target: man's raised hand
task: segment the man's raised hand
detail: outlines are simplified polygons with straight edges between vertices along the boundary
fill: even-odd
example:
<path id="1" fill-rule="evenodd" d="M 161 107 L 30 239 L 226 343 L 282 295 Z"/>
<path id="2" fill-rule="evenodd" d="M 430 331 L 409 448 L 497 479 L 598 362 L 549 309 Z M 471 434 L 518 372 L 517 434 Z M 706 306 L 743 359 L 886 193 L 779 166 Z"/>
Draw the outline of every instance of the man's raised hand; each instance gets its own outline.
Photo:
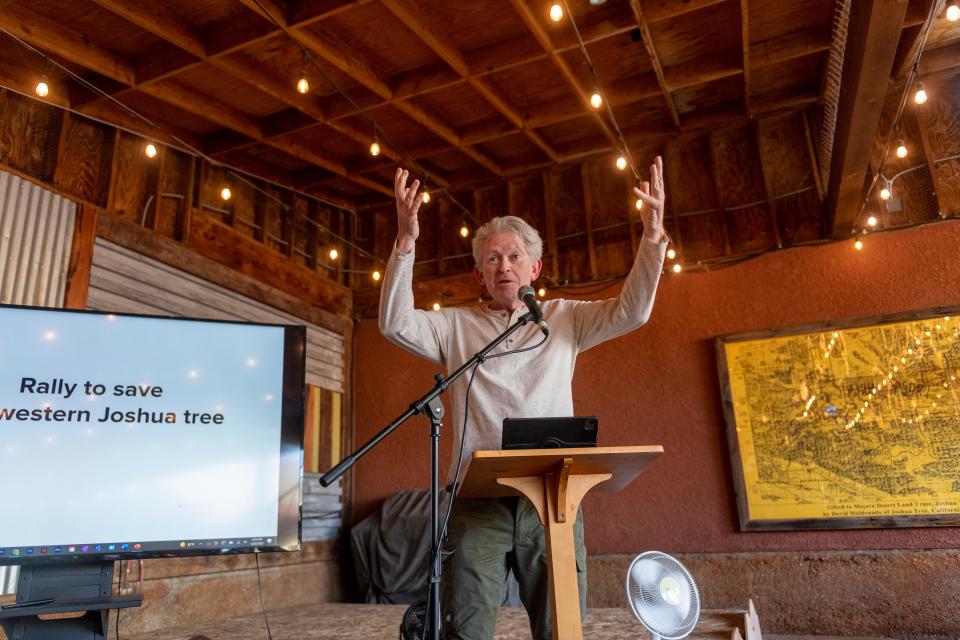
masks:
<path id="1" fill-rule="evenodd" d="M 408 188 L 406 184 L 410 172 L 398 166 L 395 176 L 395 188 L 398 228 L 396 243 L 397 249 L 402 253 L 408 253 L 413 250 L 419 234 L 419 227 L 417 213 L 423 199 L 423 193 L 417 193 L 420 181 L 415 179 Z"/>
<path id="2" fill-rule="evenodd" d="M 650 166 L 651 183 L 641 183 L 640 188 L 634 187 L 632 192 L 644 203 L 640 213 L 644 229 L 644 236 L 654 242 L 661 243 L 663 236 L 663 224 L 665 195 L 662 160 L 661 156 L 656 156 L 654 164 Z"/>

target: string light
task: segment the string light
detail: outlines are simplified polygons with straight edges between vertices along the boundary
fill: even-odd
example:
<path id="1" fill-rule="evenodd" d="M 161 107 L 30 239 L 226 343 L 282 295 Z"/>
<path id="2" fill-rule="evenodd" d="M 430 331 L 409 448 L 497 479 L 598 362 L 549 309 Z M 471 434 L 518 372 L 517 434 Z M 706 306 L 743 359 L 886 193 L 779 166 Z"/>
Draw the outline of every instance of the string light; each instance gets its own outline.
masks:
<path id="1" fill-rule="evenodd" d="M 538 296 L 542 298 L 545 297 L 546 293 L 546 289 L 544 287 L 540 287 L 537 292 Z"/>
<path id="2" fill-rule="evenodd" d="M 601 95 L 596 88 L 590 98 L 590 102 L 591 106 L 595 109 L 599 109 L 603 104 L 603 100 Z"/>
<path id="3" fill-rule="evenodd" d="M 856 240 L 854 244 L 854 248 L 858 251 L 862 250 L 864 245 L 862 241 L 860 239 Z"/>
<path id="4" fill-rule="evenodd" d="M 148 143 L 145 147 L 145 154 L 148 158 L 152 158 L 156 157 L 158 152 L 156 146 L 152 143 Z"/>
<path id="5" fill-rule="evenodd" d="M 339 253 L 337 249 L 336 248 L 332 248 L 329 252 L 329 257 L 331 260 L 335 260 L 339 257 Z"/>
<path id="6" fill-rule="evenodd" d="M 914 101 L 916 105 L 921 105 L 926 103 L 928 98 L 923 81 L 918 81 L 917 88 L 914 97 Z"/>
<path id="7" fill-rule="evenodd" d="M 224 201 L 228 201 L 232 198 L 232 193 L 230 187 L 224 186 L 220 193 L 221 197 Z"/>
<path id="8" fill-rule="evenodd" d="M 381 152 L 381 148 L 376 138 L 371 144 L 369 149 L 371 156 L 375 157 L 379 156 Z"/>
<path id="9" fill-rule="evenodd" d="M 460 229 L 460 233 L 461 237 L 466 238 L 469 236 L 470 231 L 467 225 L 464 224 Z"/>
<path id="10" fill-rule="evenodd" d="M 867 225 L 870 227 L 875 227 L 877 224 L 877 218 L 872 215 L 868 217 L 867 221 Z"/>
<path id="11" fill-rule="evenodd" d="M 879 196 L 883 200 L 889 200 L 892 196 L 892 185 L 891 181 L 885 181 L 885 185 L 881 188 Z"/>
<path id="12" fill-rule="evenodd" d="M 433 305 L 433 309 L 434 311 L 438 311 L 440 310 L 441 306 L 439 302 L 435 302 Z"/>
<path id="13" fill-rule="evenodd" d="M 308 93 L 310 89 L 310 85 L 307 79 L 305 70 L 302 70 L 299 78 L 297 82 L 296 88 L 299 94 L 304 94 Z"/>
<path id="14" fill-rule="evenodd" d="M 372 278 L 375 282 L 379 282 L 381 278 L 381 272 L 378 270 L 374 270 L 371 275 Z"/>
<path id="15" fill-rule="evenodd" d="M 673 265 L 672 270 L 675 273 L 680 273 L 682 270 L 682 266 L 679 264 L 681 263 L 677 263 Z"/>
<path id="16" fill-rule="evenodd" d="M 635 203 L 635 208 L 640 211 L 643 207 L 643 202 L 641 199 L 637 199 Z"/>
<path id="17" fill-rule="evenodd" d="M 35 88 L 36 94 L 40 97 L 46 97 L 49 93 L 49 87 L 47 83 L 47 79 L 46 75 L 42 75 Z"/>
<path id="18" fill-rule="evenodd" d="M 668 259 L 672 260 L 676 257 L 676 253 L 674 249 L 672 248 L 671 248 L 667 250 L 667 254 Z"/>
<path id="19" fill-rule="evenodd" d="M 946 12 L 946 17 L 948 21 L 952 22 L 956 22 L 960 17 L 960 8 L 957 4 L 955 0 L 950 0 L 947 5 Z"/>
<path id="20" fill-rule="evenodd" d="M 616 160 L 616 166 L 618 170 L 622 171 L 626 169 L 627 165 L 626 158 L 621 154 Z"/>
<path id="21" fill-rule="evenodd" d="M 560 4 L 554 3 L 550 8 L 549 13 L 550 19 L 554 22 L 559 22 L 563 17 L 563 9 Z"/>
<path id="22" fill-rule="evenodd" d="M 898 145 L 896 149 L 896 154 L 898 158 L 905 158 L 908 154 L 908 150 L 903 140 L 901 138 L 897 143 Z"/>
<path id="23" fill-rule="evenodd" d="M 431 195 L 428 191 L 424 190 L 422 193 L 422 202 L 425 203 L 429 203 L 431 199 Z"/>

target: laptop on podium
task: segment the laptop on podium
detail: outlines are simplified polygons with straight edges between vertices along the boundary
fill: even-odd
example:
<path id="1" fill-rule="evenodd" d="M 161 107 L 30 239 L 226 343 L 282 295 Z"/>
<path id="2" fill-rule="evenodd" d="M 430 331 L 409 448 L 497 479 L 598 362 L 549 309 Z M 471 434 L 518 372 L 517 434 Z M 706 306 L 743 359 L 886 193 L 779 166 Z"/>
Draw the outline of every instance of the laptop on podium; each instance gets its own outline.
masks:
<path id="1" fill-rule="evenodd" d="M 501 448 L 505 450 L 596 447 L 597 442 L 598 420 L 597 416 L 575 416 L 569 417 L 519 418 L 508 418 L 503 421 Z"/>

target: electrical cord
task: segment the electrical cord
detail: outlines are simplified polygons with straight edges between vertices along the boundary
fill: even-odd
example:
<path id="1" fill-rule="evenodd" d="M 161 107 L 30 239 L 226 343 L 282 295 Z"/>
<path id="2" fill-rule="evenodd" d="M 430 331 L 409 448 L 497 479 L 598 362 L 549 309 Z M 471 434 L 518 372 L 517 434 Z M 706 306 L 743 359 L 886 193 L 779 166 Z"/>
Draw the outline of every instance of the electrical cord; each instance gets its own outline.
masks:
<path id="1" fill-rule="evenodd" d="M 256 561 L 258 588 L 258 597 L 259 601 L 269 640 L 272 640 L 272 635 L 266 611 L 263 603 L 262 594 L 262 588 L 260 567 L 259 558 L 259 552 L 254 553 Z"/>

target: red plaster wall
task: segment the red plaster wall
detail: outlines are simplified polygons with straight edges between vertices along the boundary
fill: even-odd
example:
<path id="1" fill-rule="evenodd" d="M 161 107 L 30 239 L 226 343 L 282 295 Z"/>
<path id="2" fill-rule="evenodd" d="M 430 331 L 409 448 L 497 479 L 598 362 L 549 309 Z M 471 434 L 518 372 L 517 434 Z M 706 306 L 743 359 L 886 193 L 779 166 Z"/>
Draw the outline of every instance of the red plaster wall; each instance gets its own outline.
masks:
<path id="1" fill-rule="evenodd" d="M 592 553 L 633 553 L 649 549 L 680 552 L 715 552 L 810 549 L 946 548 L 960 545 L 960 528 L 927 528 L 802 532 L 739 532 L 713 342 L 720 335 L 960 304 L 960 251 L 960 223 L 950 222 L 932 226 L 869 236 L 861 253 L 854 250 L 851 242 L 787 250 L 712 272 L 669 275 L 662 278 L 651 320 L 636 332 L 581 355 L 574 383 L 576 413 L 599 415 L 601 445 L 662 444 L 666 453 L 627 490 L 618 494 L 592 494 L 584 502 L 588 547 Z M 432 385 L 434 366 L 400 350 L 379 336 L 376 321 L 363 321 L 355 331 L 355 444 L 362 444 Z M 429 445 L 427 421 L 417 417 L 384 441 L 355 467 L 355 520 L 368 514 L 395 489 L 429 486 Z M 441 469 L 447 469 L 451 436 L 446 431 Z M 604 298 L 618 291 L 618 285 L 591 297 Z"/>

